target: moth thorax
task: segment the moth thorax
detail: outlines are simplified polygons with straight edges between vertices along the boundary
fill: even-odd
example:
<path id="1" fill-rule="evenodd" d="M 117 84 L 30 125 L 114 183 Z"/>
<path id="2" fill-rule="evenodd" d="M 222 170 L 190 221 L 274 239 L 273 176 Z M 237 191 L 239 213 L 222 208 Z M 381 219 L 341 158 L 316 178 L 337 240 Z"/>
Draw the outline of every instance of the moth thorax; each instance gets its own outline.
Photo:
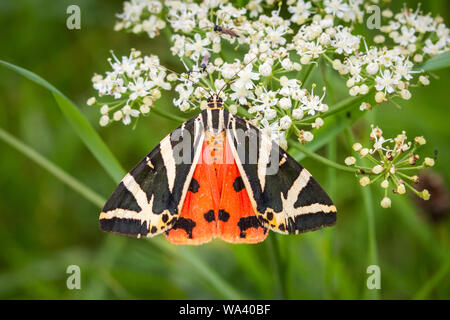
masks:
<path id="1" fill-rule="evenodd" d="M 207 99 L 208 108 L 211 109 L 222 109 L 223 107 L 223 100 L 219 97 L 216 95 L 213 96 Z"/>
<path id="2" fill-rule="evenodd" d="M 224 163 L 224 148 L 225 132 L 223 131 L 221 132 L 207 131 L 205 137 L 206 149 L 205 147 L 203 158 L 206 162 L 213 163 L 217 173 L 218 169 L 218 166 Z"/>

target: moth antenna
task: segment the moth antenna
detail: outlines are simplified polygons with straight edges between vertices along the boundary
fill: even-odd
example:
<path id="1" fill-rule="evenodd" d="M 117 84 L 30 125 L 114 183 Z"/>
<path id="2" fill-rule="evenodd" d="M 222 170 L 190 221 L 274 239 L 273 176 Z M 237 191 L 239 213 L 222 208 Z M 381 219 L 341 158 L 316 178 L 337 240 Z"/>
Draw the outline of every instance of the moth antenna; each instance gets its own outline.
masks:
<path id="1" fill-rule="evenodd" d="M 248 62 L 243 65 L 225 84 L 218 92 L 217 95 L 218 97 L 222 91 L 229 85 L 233 82 L 234 78 L 245 68 L 257 58 L 256 56 Z"/>

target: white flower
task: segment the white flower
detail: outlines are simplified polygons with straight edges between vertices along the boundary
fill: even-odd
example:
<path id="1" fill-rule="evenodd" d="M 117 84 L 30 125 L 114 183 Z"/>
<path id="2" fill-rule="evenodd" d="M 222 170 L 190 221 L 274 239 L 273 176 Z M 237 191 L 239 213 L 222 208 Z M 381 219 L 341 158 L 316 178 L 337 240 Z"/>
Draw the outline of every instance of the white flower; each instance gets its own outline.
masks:
<path id="1" fill-rule="evenodd" d="M 284 130 L 285 130 L 289 129 L 292 123 L 292 121 L 290 117 L 286 115 L 287 116 L 283 116 L 280 120 L 280 128 Z"/>
<path id="2" fill-rule="evenodd" d="M 210 44 L 210 40 L 207 38 L 202 38 L 201 34 L 196 33 L 194 36 L 194 40 L 191 42 L 186 43 L 186 47 L 185 45 L 187 51 L 192 51 L 192 57 L 194 60 L 198 60 L 200 56 L 203 56 L 208 50 L 205 48 Z"/>
<path id="3" fill-rule="evenodd" d="M 108 125 L 110 119 L 109 118 L 107 115 L 103 115 L 100 119 L 99 122 L 100 126 L 104 127 L 104 126 Z"/>
<path id="4" fill-rule="evenodd" d="M 277 116 L 277 112 L 274 109 L 268 108 L 267 107 L 264 111 L 264 119 L 268 120 L 269 121 L 273 120 Z"/>
<path id="5" fill-rule="evenodd" d="M 253 66 L 250 64 L 238 73 L 238 80 L 236 80 L 235 85 L 239 87 L 242 87 L 246 89 L 250 89 L 254 86 L 253 81 L 254 80 L 259 80 L 259 74 L 252 71 Z"/>
<path id="6" fill-rule="evenodd" d="M 301 120 L 303 118 L 304 112 L 301 108 L 296 108 L 298 109 L 294 109 L 292 113 L 293 118 L 298 119 L 296 120 Z"/>
<path id="7" fill-rule="evenodd" d="M 323 112 L 327 109 L 326 105 L 322 103 L 322 101 L 325 95 L 325 93 L 321 96 L 323 97 L 315 96 L 312 91 L 311 95 L 306 95 L 301 98 L 300 100 L 302 104 L 301 108 L 306 111 L 310 115 L 315 115 L 316 112 Z"/>
<path id="8" fill-rule="evenodd" d="M 326 13 L 331 14 L 338 17 L 339 18 L 343 18 L 345 13 L 350 10 L 349 6 L 341 0 L 326 0 L 324 1 L 325 11 Z"/>
<path id="9" fill-rule="evenodd" d="M 247 98 L 251 97 L 254 95 L 249 91 L 248 91 L 246 87 L 238 84 L 237 82 L 236 82 L 231 85 L 231 88 L 234 92 L 229 95 L 230 99 L 234 101 L 238 101 L 241 105 L 247 104 Z"/>
<path id="10" fill-rule="evenodd" d="M 398 80 L 394 78 L 392 72 L 386 69 L 383 73 L 379 73 L 382 75 L 375 78 L 376 84 L 375 88 L 379 91 L 385 90 L 385 93 L 391 93 L 395 91 L 394 87 L 398 82 Z"/>
<path id="11" fill-rule="evenodd" d="M 417 38 L 415 35 L 415 31 L 413 28 L 409 28 L 406 26 L 402 26 L 400 31 L 402 32 L 395 38 L 394 39 L 395 42 L 398 43 L 403 46 L 407 46 L 409 43 L 413 43 L 416 42 Z"/>
<path id="12" fill-rule="evenodd" d="M 134 82 L 130 82 L 128 86 L 131 92 L 130 97 L 131 100 L 135 100 L 138 97 L 143 97 L 149 94 L 149 90 L 152 88 L 153 84 L 151 81 L 145 80 L 141 77 L 140 77 Z"/>
<path id="13" fill-rule="evenodd" d="M 295 6 L 288 6 L 288 11 L 293 14 L 292 15 L 290 19 L 293 22 L 298 24 L 302 24 L 311 14 L 310 10 L 312 5 L 310 1 L 309 1 L 305 3 L 304 0 L 297 0 L 295 4 Z"/>
<path id="14" fill-rule="evenodd" d="M 287 110 L 291 108 L 292 104 L 291 99 L 284 97 L 280 99 L 278 103 L 279 105 L 282 109 Z"/>
<path id="15" fill-rule="evenodd" d="M 129 105 L 125 105 L 122 109 L 123 116 L 122 121 L 125 125 L 127 125 L 131 123 L 131 119 L 130 116 L 134 117 L 138 117 L 140 113 L 138 110 L 134 109 L 132 109 Z"/>
<path id="16" fill-rule="evenodd" d="M 266 77 L 271 75 L 272 71 L 272 64 L 268 61 L 266 61 L 266 62 L 259 66 L 259 72 L 261 75 Z"/>

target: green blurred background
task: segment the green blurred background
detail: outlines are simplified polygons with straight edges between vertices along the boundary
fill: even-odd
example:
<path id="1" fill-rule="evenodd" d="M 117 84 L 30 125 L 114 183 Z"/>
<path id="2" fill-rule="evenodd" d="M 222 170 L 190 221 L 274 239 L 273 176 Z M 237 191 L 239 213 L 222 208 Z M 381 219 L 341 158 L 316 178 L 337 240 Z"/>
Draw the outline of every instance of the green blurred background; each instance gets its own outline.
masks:
<path id="1" fill-rule="evenodd" d="M 141 240 L 103 234 L 98 227 L 99 209 L 22 154 L 0 140 L 0 298 L 67 299 L 149 298 L 154 299 L 280 298 L 299 299 L 322 298 L 354 299 L 367 298 L 399 299 L 422 298 L 450 299 L 450 225 L 448 205 L 438 212 L 441 219 L 432 219 L 432 209 L 449 201 L 432 198 L 427 209 L 423 211 L 412 196 L 393 196 L 393 207 L 387 210 L 380 207 L 380 187 L 372 188 L 376 246 L 381 275 L 381 291 L 369 291 L 366 286 L 366 267 L 374 262 L 368 251 L 370 239 L 368 218 L 358 181 L 351 173 L 331 171 L 319 163 L 306 159 L 301 162 L 332 195 L 340 214 L 336 227 L 296 236 L 269 235 L 269 239 L 259 245 L 230 245 L 218 240 L 199 247 L 175 247 L 161 239 Z M 118 124 L 103 128 L 98 127 L 99 110 L 85 105 L 86 100 L 94 94 L 90 80 L 94 72 L 101 73 L 109 69 L 107 58 L 112 48 L 118 55 L 127 55 L 132 47 L 142 50 L 144 54 L 159 54 L 163 64 L 182 70 L 168 52 L 168 41 L 162 36 L 155 39 L 112 31 L 116 14 L 122 10 L 122 1 L 84 1 L 17 0 L 0 2 L 0 58 L 34 72 L 50 82 L 74 101 L 100 134 L 127 171 L 178 124 L 155 114 L 141 120 L 136 129 Z M 0 66 L 0 127 L 15 136 L 106 198 L 116 185 L 86 148 L 66 121 L 49 91 Z M 400 101 L 402 109 L 390 103 L 377 108 L 369 117 L 384 129 L 386 138 L 405 130 L 410 138 L 423 134 L 428 142 L 421 155 L 431 156 L 438 149 L 437 165 L 432 169 L 443 179 L 445 186 L 450 184 L 449 153 L 450 128 L 447 122 L 450 116 L 448 99 L 450 76 L 448 69 L 434 73 L 440 79 L 432 79 L 430 86 L 412 90 L 413 96 L 410 101 Z M 422 2 L 424 11 L 442 15 L 449 26 L 450 20 L 450 2 L 443 0 Z M 75 3 L 81 7 L 81 30 L 67 30 L 66 25 L 66 7 Z M 77 264 L 81 269 L 81 290 L 68 290 L 66 286 L 66 267 Z M 339 135 L 336 140 L 337 160 L 342 163 L 349 152 L 347 145 Z M 354 130 L 360 140 L 367 140 L 367 119 L 354 124 Z M 169 94 L 159 101 L 158 107 L 178 114 L 170 102 L 173 96 Z M 403 6 L 400 0 L 390 5 L 394 13 Z M 336 98 L 345 97 L 345 91 L 337 85 Z M 415 8 L 418 1 L 406 1 L 407 6 Z M 443 194 L 448 196 L 448 191 L 437 187 Z M 312 78 L 320 79 L 320 70 Z M 332 154 L 323 147 L 322 154 Z"/>

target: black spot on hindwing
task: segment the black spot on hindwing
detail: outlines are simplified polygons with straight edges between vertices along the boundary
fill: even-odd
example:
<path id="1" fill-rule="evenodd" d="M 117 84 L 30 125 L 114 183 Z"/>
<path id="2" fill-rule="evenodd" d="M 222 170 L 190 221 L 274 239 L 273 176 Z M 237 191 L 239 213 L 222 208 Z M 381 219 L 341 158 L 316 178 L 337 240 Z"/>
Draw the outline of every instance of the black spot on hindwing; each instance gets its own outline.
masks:
<path id="1" fill-rule="evenodd" d="M 199 189 L 200 186 L 197 180 L 193 178 L 192 179 L 190 185 L 188 189 L 189 191 L 193 193 L 197 193 Z"/>
<path id="2" fill-rule="evenodd" d="M 196 225 L 196 224 L 193 220 L 181 217 L 178 217 L 176 221 L 172 228 L 172 229 L 176 230 L 177 229 L 181 229 L 185 231 L 190 239 L 194 238 L 193 237 L 193 233 L 192 235 L 193 230 Z"/>
<path id="3" fill-rule="evenodd" d="M 211 222 L 215 220 L 214 210 L 209 210 L 208 212 L 204 214 L 204 217 L 207 222 Z"/>
<path id="4" fill-rule="evenodd" d="M 233 187 L 236 192 L 240 192 L 241 190 L 245 189 L 245 186 L 241 176 L 239 176 L 234 180 L 233 185 Z"/>
<path id="5" fill-rule="evenodd" d="M 218 219 L 225 222 L 229 220 L 230 215 L 229 213 L 222 209 L 220 209 L 218 213 Z"/>

